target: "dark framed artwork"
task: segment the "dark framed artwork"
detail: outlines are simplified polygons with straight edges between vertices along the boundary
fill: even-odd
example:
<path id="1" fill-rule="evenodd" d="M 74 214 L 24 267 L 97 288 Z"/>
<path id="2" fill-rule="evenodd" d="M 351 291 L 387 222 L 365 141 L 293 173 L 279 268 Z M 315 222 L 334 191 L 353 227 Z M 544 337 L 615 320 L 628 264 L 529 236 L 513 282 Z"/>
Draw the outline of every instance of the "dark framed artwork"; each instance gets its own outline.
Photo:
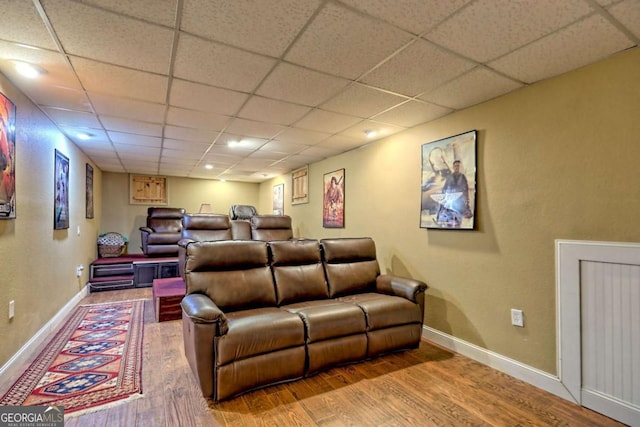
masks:
<path id="1" fill-rule="evenodd" d="M 54 179 L 55 186 L 54 189 L 54 229 L 65 229 L 69 228 L 69 159 L 56 149 L 55 154 Z"/>
<path id="2" fill-rule="evenodd" d="M 273 215 L 284 215 L 284 183 L 273 186 Z"/>
<path id="3" fill-rule="evenodd" d="M 94 218 L 94 206 L 93 175 L 93 167 L 87 163 L 86 166 L 86 218 L 89 219 Z"/>
<path id="4" fill-rule="evenodd" d="M 323 181 L 323 228 L 344 228 L 345 186 L 345 169 L 340 169 L 323 175 Z"/>
<path id="5" fill-rule="evenodd" d="M 0 219 L 16 219 L 15 180 L 15 123 L 16 109 L 14 103 L 0 92 Z"/>
<path id="6" fill-rule="evenodd" d="M 473 230 L 475 225 L 476 173 L 476 149 L 477 131 L 474 130 L 432 142 L 422 144 L 421 208 L 420 223 L 420 228 Z"/>

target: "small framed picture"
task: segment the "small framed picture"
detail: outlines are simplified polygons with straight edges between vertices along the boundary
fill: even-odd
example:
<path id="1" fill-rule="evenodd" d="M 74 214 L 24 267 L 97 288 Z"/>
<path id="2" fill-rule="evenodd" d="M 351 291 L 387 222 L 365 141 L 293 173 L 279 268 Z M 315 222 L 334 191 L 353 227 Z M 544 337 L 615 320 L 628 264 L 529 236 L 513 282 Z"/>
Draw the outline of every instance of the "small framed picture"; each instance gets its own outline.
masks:
<path id="1" fill-rule="evenodd" d="M 324 190 L 323 203 L 323 228 L 344 228 L 344 214 L 345 200 L 344 196 L 345 184 L 345 169 L 340 169 L 323 175 L 323 181 Z"/>
<path id="2" fill-rule="evenodd" d="M 93 187 L 93 167 L 87 163 L 86 166 L 86 218 L 89 219 L 94 218 L 94 201 L 93 194 L 94 196 Z"/>
<path id="3" fill-rule="evenodd" d="M 15 156 L 16 147 L 15 138 L 15 128 L 16 108 L 12 101 L 0 92 L 0 219 L 16 219 L 15 172 L 16 163 Z"/>
<path id="4" fill-rule="evenodd" d="M 284 215 L 284 183 L 273 186 L 273 215 Z"/>
<path id="5" fill-rule="evenodd" d="M 54 229 L 69 229 L 69 159 L 59 151 L 56 148 L 55 153 L 54 180 Z"/>

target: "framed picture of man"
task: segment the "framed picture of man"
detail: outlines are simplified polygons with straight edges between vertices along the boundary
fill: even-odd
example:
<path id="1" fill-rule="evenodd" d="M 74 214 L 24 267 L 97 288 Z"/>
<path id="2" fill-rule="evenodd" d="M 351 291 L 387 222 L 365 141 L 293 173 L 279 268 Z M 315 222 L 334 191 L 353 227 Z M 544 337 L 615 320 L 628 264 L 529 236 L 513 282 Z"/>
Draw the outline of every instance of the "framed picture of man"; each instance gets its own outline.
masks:
<path id="1" fill-rule="evenodd" d="M 428 143 L 422 145 L 421 207 L 420 228 L 473 230 L 475 225 L 476 173 L 476 149 L 477 131 L 474 130 L 457 135 Z"/>
<path id="2" fill-rule="evenodd" d="M 340 169 L 323 175 L 324 194 L 323 199 L 323 228 L 344 228 L 344 207 L 345 201 L 344 197 L 345 181 L 345 169 Z"/>

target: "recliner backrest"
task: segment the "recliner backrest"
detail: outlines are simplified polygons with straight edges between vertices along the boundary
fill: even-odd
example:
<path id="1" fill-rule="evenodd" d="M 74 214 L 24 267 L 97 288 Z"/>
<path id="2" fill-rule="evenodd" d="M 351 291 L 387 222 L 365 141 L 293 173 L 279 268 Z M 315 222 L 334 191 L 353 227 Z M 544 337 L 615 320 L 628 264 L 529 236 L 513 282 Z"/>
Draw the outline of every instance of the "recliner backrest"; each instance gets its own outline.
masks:
<path id="1" fill-rule="evenodd" d="M 377 261 L 375 243 L 371 238 L 336 238 L 320 240 L 324 267 L 329 287 L 330 297 L 334 297 L 346 294 L 371 291 L 375 288 L 376 279 L 380 274 L 379 265 Z"/>
<path id="2" fill-rule="evenodd" d="M 251 238 L 254 240 L 270 241 L 275 240 L 287 240 L 293 238 L 291 217 L 284 215 L 258 215 L 251 218 Z"/>
<path id="3" fill-rule="evenodd" d="M 182 238 L 200 241 L 231 240 L 232 236 L 230 221 L 228 216 L 224 214 L 185 214 L 182 218 Z"/>
<path id="4" fill-rule="evenodd" d="M 182 218 L 185 213 L 185 209 L 181 208 L 161 207 L 149 207 L 147 211 L 147 218 L 146 222 L 148 227 L 157 232 L 179 233 L 182 229 Z"/>
<path id="5" fill-rule="evenodd" d="M 252 241 L 222 240 L 217 241 L 189 242 L 185 244 L 184 275 L 187 294 L 198 293 L 205 294 L 223 311 L 271 306 L 276 306 L 276 293 L 268 257 L 267 242 Z"/>
<path id="6" fill-rule="evenodd" d="M 294 303 L 300 301 L 323 299 L 329 298 L 329 292 L 322 264 L 319 242 L 316 240 L 304 239 L 286 240 L 268 242 L 271 256 L 271 265 L 276 287 L 278 305 Z"/>

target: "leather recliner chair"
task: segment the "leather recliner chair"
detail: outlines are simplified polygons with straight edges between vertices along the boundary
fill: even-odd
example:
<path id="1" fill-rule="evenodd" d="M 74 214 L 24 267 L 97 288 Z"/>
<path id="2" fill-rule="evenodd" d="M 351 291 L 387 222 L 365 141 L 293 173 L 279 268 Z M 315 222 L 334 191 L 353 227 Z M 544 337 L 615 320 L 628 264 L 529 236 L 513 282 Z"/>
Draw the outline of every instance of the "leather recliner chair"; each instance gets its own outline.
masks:
<path id="1" fill-rule="evenodd" d="M 147 212 L 146 227 L 140 227 L 142 248 L 143 253 L 147 256 L 164 256 L 169 257 L 178 255 L 178 243 L 182 237 L 182 218 L 185 213 L 185 209 L 181 208 L 163 207 L 149 207 Z"/>
<path id="2" fill-rule="evenodd" d="M 251 238 L 254 240 L 267 241 L 293 239 L 292 224 L 291 217 L 284 215 L 256 215 L 251 218 Z"/>
<path id="3" fill-rule="evenodd" d="M 258 214 L 256 208 L 250 205 L 232 205 L 230 209 L 229 215 L 231 220 L 250 220 L 254 216 Z"/>

